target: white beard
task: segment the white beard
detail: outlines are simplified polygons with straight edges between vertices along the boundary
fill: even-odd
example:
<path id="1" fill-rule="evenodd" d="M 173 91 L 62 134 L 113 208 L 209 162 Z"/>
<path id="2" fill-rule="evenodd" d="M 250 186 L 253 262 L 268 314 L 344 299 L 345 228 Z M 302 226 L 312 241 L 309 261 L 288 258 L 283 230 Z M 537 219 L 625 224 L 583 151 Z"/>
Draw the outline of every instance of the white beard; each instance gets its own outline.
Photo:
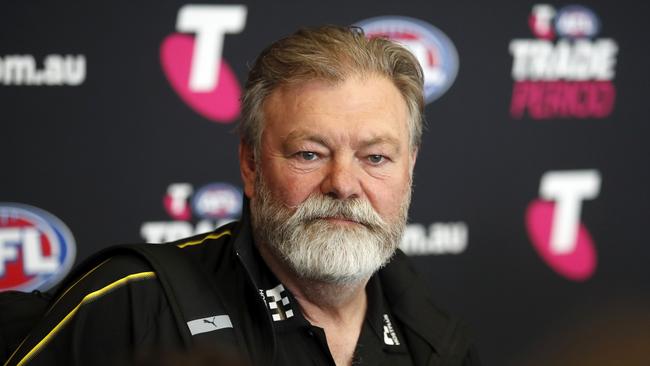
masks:
<path id="1" fill-rule="evenodd" d="M 332 284 L 354 284 L 368 279 L 390 260 L 401 240 L 406 223 L 411 191 L 408 190 L 398 216 L 393 222 L 386 222 L 376 213 L 368 201 L 358 198 L 342 200 L 319 194 L 310 196 L 294 210 L 288 208 L 282 203 L 275 199 L 261 177 L 256 182 L 256 195 L 251 201 L 252 226 L 256 241 L 261 245 L 265 245 L 300 278 Z M 346 224 L 329 221 L 325 218 L 341 218 L 357 222 Z"/>

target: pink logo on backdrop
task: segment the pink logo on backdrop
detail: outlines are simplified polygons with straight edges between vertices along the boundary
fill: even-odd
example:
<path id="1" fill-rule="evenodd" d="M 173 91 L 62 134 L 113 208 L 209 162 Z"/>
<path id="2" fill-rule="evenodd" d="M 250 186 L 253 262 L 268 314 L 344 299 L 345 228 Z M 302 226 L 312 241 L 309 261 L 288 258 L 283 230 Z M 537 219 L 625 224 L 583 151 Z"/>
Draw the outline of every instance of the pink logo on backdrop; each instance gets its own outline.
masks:
<path id="1" fill-rule="evenodd" d="M 164 209 L 171 220 L 149 221 L 142 223 L 140 233 L 143 239 L 149 243 L 160 243 L 169 242 L 194 235 L 211 231 L 220 226 L 237 219 L 241 215 L 243 204 L 242 198 L 243 194 L 240 188 L 224 182 L 214 182 L 202 186 L 195 190 L 194 185 L 189 183 L 172 183 L 167 187 L 167 191 L 163 198 Z M 2 252 L 0 244 L 0 261 Z"/>
<path id="2" fill-rule="evenodd" d="M 191 217 L 191 213 L 190 206 L 186 203 L 186 199 L 192 194 L 193 188 L 189 183 L 177 183 L 169 186 L 166 194 L 163 199 L 163 204 L 166 211 L 174 220 L 189 220 Z"/>
<path id="3" fill-rule="evenodd" d="M 533 6 L 532 11 L 528 19 L 529 27 L 535 38 L 517 38 L 510 41 L 509 50 L 513 58 L 511 73 L 514 82 L 509 112 L 514 119 L 530 118 L 536 120 L 559 119 L 601 119 L 610 116 L 614 109 L 616 98 L 616 88 L 614 83 L 619 45 L 613 38 L 599 38 L 601 23 L 595 12 L 585 6 L 569 5 L 558 8 L 548 4 L 538 4 Z"/>
<path id="4" fill-rule="evenodd" d="M 582 281 L 591 277 L 595 270 L 597 261 L 595 248 L 593 239 L 583 224 L 579 223 L 577 236 L 575 240 L 575 246 L 573 250 L 567 253 L 558 253 L 551 247 L 551 237 L 552 225 L 555 208 L 555 203 L 541 200 L 534 200 L 528 207 L 526 214 L 526 223 L 531 241 L 538 254 L 553 270 L 567 278 L 578 281 Z"/>
<path id="5" fill-rule="evenodd" d="M 568 279 L 576 281 L 583 281 L 589 279 L 595 272 L 597 265 L 597 255 L 594 241 L 584 224 L 580 222 L 580 215 L 583 201 L 596 198 L 599 194 L 601 178 L 599 172 L 592 170 L 582 170 L 578 171 L 554 171 L 545 173 L 540 184 L 540 196 L 543 198 L 532 201 L 527 208 L 525 220 L 529 236 L 534 248 L 543 261 L 557 273 Z"/>
<path id="6" fill-rule="evenodd" d="M 235 74 L 225 60 L 219 60 L 215 66 L 219 69 L 219 81 L 215 88 L 207 92 L 191 90 L 189 83 L 190 78 L 192 54 L 195 42 L 194 37 L 180 34 L 172 34 L 165 39 L 161 48 L 161 62 L 165 73 L 171 85 L 184 102 L 205 118 L 218 122 L 226 123 L 234 121 L 238 117 L 240 110 L 240 102 L 241 88 Z"/>
<path id="7" fill-rule="evenodd" d="M 222 53 L 225 35 L 242 32 L 245 24 L 246 7 L 239 5 L 185 5 L 179 10 L 176 27 L 181 33 L 173 33 L 165 38 L 160 49 L 160 57 L 163 70 L 172 87 L 184 102 L 199 114 L 212 121 L 222 123 L 231 123 L 240 115 L 240 106 L 241 87 L 231 67 L 222 57 Z"/>
<path id="8" fill-rule="evenodd" d="M 535 36 L 541 39 L 547 39 L 552 40 L 555 36 L 552 21 L 555 15 L 555 10 L 552 6 L 545 4 L 538 5 L 534 5 L 533 10 L 529 16 L 528 20 L 530 29 Z"/>

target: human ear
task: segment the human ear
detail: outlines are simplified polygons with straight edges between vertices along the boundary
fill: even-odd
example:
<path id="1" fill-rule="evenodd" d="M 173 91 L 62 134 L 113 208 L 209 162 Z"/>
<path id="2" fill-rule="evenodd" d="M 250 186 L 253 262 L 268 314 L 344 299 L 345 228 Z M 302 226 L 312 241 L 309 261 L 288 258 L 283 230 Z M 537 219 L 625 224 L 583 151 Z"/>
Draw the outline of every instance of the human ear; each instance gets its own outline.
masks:
<path id="1" fill-rule="evenodd" d="M 239 149 L 240 171 L 241 175 L 244 185 L 244 193 L 249 199 L 254 197 L 255 191 L 256 167 L 255 156 L 254 158 L 253 148 L 248 144 L 242 140 L 239 145 Z"/>

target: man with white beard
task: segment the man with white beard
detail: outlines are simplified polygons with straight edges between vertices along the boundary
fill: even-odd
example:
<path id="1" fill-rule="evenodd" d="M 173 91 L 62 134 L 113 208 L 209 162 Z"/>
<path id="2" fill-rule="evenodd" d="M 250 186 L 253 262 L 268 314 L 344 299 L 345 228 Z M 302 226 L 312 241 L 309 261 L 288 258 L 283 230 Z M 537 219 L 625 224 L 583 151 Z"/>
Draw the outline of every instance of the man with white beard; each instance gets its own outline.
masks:
<path id="1" fill-rule="evenodd" d="M 322 329 L 324 342 L 320 346 L 338 365 L 367 364 L 371 357 L 395 365 L 416 361 L 412 355 L 398 359 L 378 357 L 382 350 L 373 348 L 366 340 L 364 323 L 369 323 L 369 301 L 382 302 L 379 298 L 371 298 L 367 289 L 370 278 L 390 261 L 398 246 L 406 223 L 411 194 L 412 175 L 422 132 L 422 75 L 418 63 L 405 49 L 384 39 L 367 40 L 359 29 L 326 27 L 314 30 L 304 30 L 276 43 L 262 53 L 250 73 L 244 98 L 244 115 L 241 127 L 240 164 L 246 195 L 250 200 L 253 236 L 264 262 L 297 302 L 301 314 L 310 325 Z M 391 317 L 383 314 L 383 346 L 395 346 L 401 342 Z M 476 356 L 461 353 L 457 363 L 471 364 Z M 291 356 L 289 349 L 285 356 L 295 364 L 304 358 Z M 415 318 L 429 316 L 416 308 L 411 316 Z"/>
<path id="2" fill-rule="evenodd" d="M 407 219 L 413 172 L 422 135 L 423 87 L 422 72 L 416 59 L 404 48 L 383 38 L 367 39 L 358 28 L 328 26 L 301 30 L 276 42 L 263 51 L 251 69 L 243 98 L 239 156 L 246 200 L 242 220 L 199 236 L 169 244 L 207 274 L 205 281 L 219 301 L 217 306 L 186 323 L 193 338 L 204 343 L 234 350 L 245 362 L 256 365 L 478 365 L 477 359 L 462 324 L 434 306 L 427 291 L 398 247 Z M 102 262 L 60 297 L 46 324 L 33 332 L 11 362 L 54 364 L 112 364 L 118 356 L 126 359 L 134 352 L 180 348 L 179 334 L 189 330 L 175 327 L 174 311 L 156 279 L 159 275 L 144 263 L 128 256 Z M 174 268 L 175 274 L 188 269 Z M 204 296 L 192 300 L 200 304 Z"/>

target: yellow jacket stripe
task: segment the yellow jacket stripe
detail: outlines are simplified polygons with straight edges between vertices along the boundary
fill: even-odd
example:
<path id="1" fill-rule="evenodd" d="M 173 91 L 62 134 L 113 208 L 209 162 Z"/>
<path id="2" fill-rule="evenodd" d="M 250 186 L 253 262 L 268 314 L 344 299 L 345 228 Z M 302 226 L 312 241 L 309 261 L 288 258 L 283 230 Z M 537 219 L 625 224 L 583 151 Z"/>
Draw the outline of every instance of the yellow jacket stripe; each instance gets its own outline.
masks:
<path id="1" fill-rule="evenodd" d="M 48 306 L 48 310 L 46 311 L 45 315 L 49 314 L 49 313 L 60 300 L 78 283 L 89 275 L 102 265 L 107 262 L 110 258 L 109 258 L 98 265 L 86 273 L 80 278 L 67 288 L 63 294 L 57 298 L 53 304 Z M 27 337 L 25 337 L 8 358 L 7 360 L 12 359 L 16 352 L 21 348 Z"/>
<path id="2" fill-rule="evenodd" d="M 131 281 L 150 279 L 155 278 L 156 276 L 155 272 L 150 271 L 148 272 L 142 272 L 129 275 L 118 280 L 100 289 L 90 293 L 83 298 L 80 303 L 61 320 L 39 343 L 32 349 L 26 355 L 17 365 L 19 366 L 24 364 L 37 354 L 39 350 L 49 342 L 56 334 L 59 330 L 63 328 L 68 321 L 75 315 L 81 306 L 95 300 L 109 292 Z"/>
<path id="3" fill-rule="evenodd" d="M 226 231 L 216 233 L 212 233 L 198 240 L 186 242 L 184 243 L 178 244 L 177 247 L 182 248 L 186 248 L 184 247 L 191 246 L 201 244 L 205 241 L 209 239 L 217 239 L 225 235 L 232 235 L 230 230 L 224 230 Z"/>
<path id="4" fill-rule="evenodd" d="M 74 316 L 78 311 L 81 306 L 97 299 L 114 289 L 123 285 L 130 281 L 148 279 L 157 277 L 154 272 L 143 272 L 132 274 L 115 281 L 104 287 L 85 296 L 78 305 L 67 314 L 42 340 L 23 357 L 17 365 L 23 365 L 33 358 Z M 200 239 L 177 244 L 177 247 L 182 248 L 201 244 L 210 239 L 218 239 L 225 235 L 233 235 L 229 229 L 221 232 L 211 233 L 205 236 Z M 109 260 L 109 258 L 86 273 L 69 287 L 65 291 L 55 302 L 49 309 L 51 309 L 73 288 L 80 282 Z M 25 340 L 23 341 L 10 357 L 8 361 L 12 359 L 15 354 L 21 347 Z"/>

